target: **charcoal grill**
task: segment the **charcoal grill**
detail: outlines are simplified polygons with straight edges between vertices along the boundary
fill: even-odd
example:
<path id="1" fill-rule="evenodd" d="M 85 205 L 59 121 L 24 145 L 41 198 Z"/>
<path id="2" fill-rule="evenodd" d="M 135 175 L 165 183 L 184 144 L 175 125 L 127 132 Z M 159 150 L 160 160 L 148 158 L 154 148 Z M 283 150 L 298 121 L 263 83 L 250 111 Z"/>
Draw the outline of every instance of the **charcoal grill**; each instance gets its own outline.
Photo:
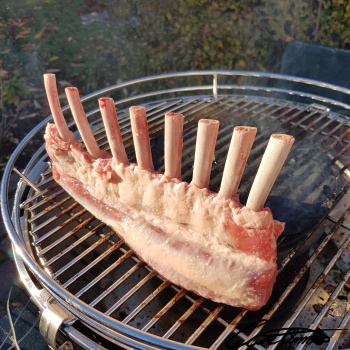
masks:
<path id="1" fill-rule="evenodd" d="M 254 169 L 271 132 L 289 132 L 307 144 L 310 157 L 315 154 L 326 175 L 319 177 L 314 166 L 303 163 L 296 168 L 295 177 L 301 181 L 305 210 L 316 217 L 301 226 L 293 226 L 279 241 L 279 276 L 288 271 L 287 281 L 262 311 L 250 312 L 211 302 L 169 283 L 139 260 L 114 231 L 96 219 L 56 184 L 52 177 L 49 159 L 43 146 L 34 154 L 26 154 L 27 145 L 35 138 L 41 137 L 49 117 L 36 127 L 20 144 L 9 160 L 2 183 L 1 202 L 3 219 L 13 245 L 15 260 L 22 280 L 41 312 L 40 329 L 52 348 L 110 349 L 119 347 L 129 349 L 224 349 L 243 348 L 266 349 L 286 348 L 329 349 L 349 347 L 350 287 L 349 281 L 350 237 L 349 205 L 350 201 L 349 184 L 350 147 L 349 136 L 350 91 L 337 86 L 295 77 L 264 73 L 231 71 L 199 71 L 161 75 L 122 83 L 86 96 L 82 100 L 97 141 L 102 149 L 109 149 L 97 105 L 97 97 L 114 97 L 128 159 L 135 160 L 127 107 L 141 103 L 147 110 L 155 169 L 162 171 L 163 116 L 168 111 L 183 113 L 185 117 L 183 179 L 190 182 L 196 125 L 199 118 L 214 118 L 222 121 L 210 187 L 217 190 L 233 125 L 258 125 L 259 131 L 247 168 Z M 297 188 L 287 189 L 277 183 L 276 195 L 294 202 Z M 308 329 L 293 337 L 285 333 L 295 327 Z M 14 181 L 18 184 L 15 193 L 9 193 L 9 184 Z M 243 181 L 242 198 L 249 189 L 249 181 Z M 324 92 L 318 95 L 308 92 L 313 86 Z M 80 138 L 72 120 L 68 126 Z M 63 107 L 64 114 L 70 119 L 70 108 Z M 276 335 L 272 338 L 264 337 L 267 331 Z M 289 160 L 290 164 L 297 163 L 297 155 Z M 316 205 L 316 216 L 309 211 Z M 26 167 L 19 170 L 24 159 Z M 302 258 L 302 263 L 296 263 L 297 257 Z M 335 93 L 342 98 L 330 98 Z M 249 169 L 243 178 L 251 176 Z M 289 89 L 292 83 L 298 90 Z M 317 178 L 309 177 L 314 172 Z"/>

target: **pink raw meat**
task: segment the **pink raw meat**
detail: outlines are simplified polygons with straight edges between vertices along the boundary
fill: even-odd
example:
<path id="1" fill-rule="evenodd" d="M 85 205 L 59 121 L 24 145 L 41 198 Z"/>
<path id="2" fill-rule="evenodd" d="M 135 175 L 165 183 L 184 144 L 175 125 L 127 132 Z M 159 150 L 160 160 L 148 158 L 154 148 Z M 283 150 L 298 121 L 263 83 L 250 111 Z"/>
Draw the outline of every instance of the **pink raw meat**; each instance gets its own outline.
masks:
<path id="1" fill-rule="evenodd" d="M 76 200 L 99 219 L 113 228 L 146 264 L 152 267 L 161 275 L 173 283 L 214 301 L 251 310 L 258 310 L 269 300 L 277 273 L 276 255 L 276 240 L 283 230 L 284 224 L 273 220 L 271 212 L 268 208 L 253 210 L 240 204 L 237 194 L 230 194 L 225 188 L 225 195 L 211 192 L 208 188 L 200 188 L 193 183 L 181 182 L 179 172 L 179 166 L 176 160 L 181 152 L 168 152 L 175 159 L 176 167 L 166 170 L 166 174 L 174 173 L 176 177 L 171 177 L 154 171 L 152 162 L 149 156 L 149 148 L 148 129 L 145 135 L 144 125 L 139 121 L 133 123 L 142 126 L 133 130 L 134 142 L 140 150 L 147 149 L 142 167 L 128 162 L 124 150 L 117 149 L 122 143 L 119 129 L 115 123 L 115 108 L 111 113 L 112 99 L 100 99 L 100 106 L 107 134 L 111 132 L 108 122 L 116 129 L 111 154 L 100 150 L 93 145 L 94 155 L 83 150 L 83 147 L 64 126 L 58 127 L 57 123 L 62 123 L 62 118 L 55 119 L 55 124 L 47 124 L 45 136 L 47 152 L 51 159 L 54 179 Z M 168 122 L 174 123 L 176 130 L 171 134 L 175 136 L 174 147 L 181 148 L 182 144 L 179 140 L 182 136 L 179 125 L 183 120 L 182 114 L 175 123 L 176 115 L 169 112 Z M 56 99 L 52 77 L 46 77 L 46 86 L 49 96 Z M 83 121 L 80 132 L 83 138 L 86 130 L 90 130 L 84 115 L 75 116 Z M 143 118 L 141 107 L 132 107 L 131 118 Z M 208 127 L 218 129 L 216 123 L 204 122 Z M 207 172 L 203 177 L 206 182 Z M 78 103 L 76 99 L 72 103 Z"/>

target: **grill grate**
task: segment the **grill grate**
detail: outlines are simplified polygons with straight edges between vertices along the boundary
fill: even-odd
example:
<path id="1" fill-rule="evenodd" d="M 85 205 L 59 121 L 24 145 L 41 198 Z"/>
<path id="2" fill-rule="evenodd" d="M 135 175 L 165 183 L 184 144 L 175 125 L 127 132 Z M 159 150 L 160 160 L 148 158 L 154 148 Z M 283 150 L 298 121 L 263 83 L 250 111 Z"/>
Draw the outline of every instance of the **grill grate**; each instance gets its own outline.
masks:
<path id="1" fill-rule="evenodd" d="M 306 193 L 303 199 L 306 203 L 312 203 L 328 185 L 331 191 L 324 206 L 322 214 L 314 224 L 292 234 L 283 236 L 279 243 L 282 253 L 279 257 L 279 275 L 294 263 L 294 258 L 307 255 L 294 277 L 272 302 L 260 312 L 251 312 L 213 303 L 171 284 L 145 265 L 119 238 L 115 232 L 92 216 L 54 182 L 45 151 L 41 149 L 32 161 L 28 177 L 35 186 L 37 192 L 23 182 L 17 198 L 19 210 L 17 226 L 34 258 L 59 286 L 83 304 L 77 309 L 73 301 L 61 300 L 69 310 L 81 320 L 90 319 L 86 324 L 109 340 L 122 339 L 128 345 L 133 345 L 132 336 L 142 342 L 168 348 L 189 348 L 234 349 L 248 341 L 255 349 L 278 348 L 278 343 L 270 345 L 261 337 L 262 332 L 283 328 L 304 327 L 315 330 L 327 328 L 339 329 L 325 332 L 329 337 L 322 346 L 330 348 L 346 339 L 346 331 L 340 330 L 348 327 L 350 302 L 346 293 L 349 287 L 349 201 L 348 186 L 350 145 L 349 140 L 349 122 L 347 117 L 319 104 L 305 104 L 268 97 L 244 95 L 221 95 L 216 99 L 207 95 L 173 98 L 146 104 L 155 169 L 163 172 L 163 117 L 167 110 L 185 114 L 184 136 L 183 181 L 191 180 L 197 120 L 204 117 L 218 119 L 221 123 L 210 187 L 217 191 L 233 125 L 258 125 L 258 133 L 244 177 L 247 185 L 240 188 L 243 200 L 270 134 L 281 131 L 291 133 L 311 147 L 322 150 L 326 157 L 321 159 L 331 171 L 322 179 L 305 173 L 311 169 L 303 157 L 297 155 L 289 161 L 296 164 L 295 178 L 303 180 L 298 191 Z M 130 124 L 126 108 L 118 112 L 125 147 L 130 161 L 135 161 Z M 108 142 L 96 110 L 89 114 L 96 139 L 101 149 L 108 150 Z M 298 300 L 294 307 L 281 313 L 285 301 L 296 291 Z M 304 276 L 309 277 L 306 290 L 302 294 L 297 288 Z M 275 184 L 281 196 L 287 198 L 289 189 L 280 184 Z M 296 344 L 300 348 L 318 349 L 321 345 Z M 131 330 L 137 331 L 125 341 L 121 335 Z M 335 254 L 329 255 L 328 251 L 336 246 Z M 132 328 L 120 328 L 123 323 Z M 114 338 L 112 330 L 119 332 Z M 316 180 L 317 187 L 311 187 Z M 310 241 L 312 248 L 309 255 Z"/>

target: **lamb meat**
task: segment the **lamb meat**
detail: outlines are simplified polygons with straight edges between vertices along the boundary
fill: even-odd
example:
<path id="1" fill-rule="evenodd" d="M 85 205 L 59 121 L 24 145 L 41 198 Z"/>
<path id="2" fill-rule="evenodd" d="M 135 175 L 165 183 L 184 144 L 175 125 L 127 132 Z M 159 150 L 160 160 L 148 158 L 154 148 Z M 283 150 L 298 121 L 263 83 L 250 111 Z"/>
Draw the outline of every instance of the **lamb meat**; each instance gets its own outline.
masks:
<path id="1" fill-rule="evenodd" d="M 168 112 L 165 117 L 165 174 L 154 172 L 147 125 L 146 111 L 144 107 L 130 107 L 130 114 L 137 164 L 129 163 L 124 149 L 113 100 L 109 98 L 98 99 L 111 153 L 100 150 L 95 140 L 82 107 L 77 88 L 67 88 L 66 92 L 73 115 L 87 150 L 77 141 L 65 122 L 60 108 L 54 75 L 46 74 L 44 78 L 48 98 L 55 124 L 47 124 L 45 136 L 47 152 L 51 159 L 54 179 L 77 201 L 99 219 L 112 227 L 141 259 L 167 280 L 213 301 L 251 310 L 260 309 L 270 297 L 277 273 L 276 255 L 276 242 L 284 227 L 283 223 L 274 221 L 270 210 L 264 207 L 264 203 L 276 177 L 286 158 L 294 140 L 289 135 L 272 135 L 246 205 L 240 204 L 237 192 L 239 184 L 257 129 L 248 127 L 235 127 L 223 175 L 222 185 L 218 193 L 211 192 L 208 187 L 219 123 L 214 120 L 200 120 L 198 127 L 192 183 L 181 181 L 182 134 L 184 115 Z"/>

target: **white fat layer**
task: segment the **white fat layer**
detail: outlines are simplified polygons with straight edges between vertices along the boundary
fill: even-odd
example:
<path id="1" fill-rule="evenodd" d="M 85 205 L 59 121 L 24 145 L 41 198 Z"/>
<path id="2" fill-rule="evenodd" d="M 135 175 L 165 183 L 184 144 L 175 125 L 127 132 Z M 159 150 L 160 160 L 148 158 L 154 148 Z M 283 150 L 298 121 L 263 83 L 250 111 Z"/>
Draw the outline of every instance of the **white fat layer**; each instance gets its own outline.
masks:
<path id="1" fill-rule="evenodd" d="M 165 179 L 161 174 L 139 169 L 135 164 L 127 165 L 122 164 L 116 165 L 109 159 L 97 159 L 91 164 L 86 162 L 83 153 L 79 150 L 74 149 L 69 153 L 71 158 L 58 165 L 61 171 L 76 178 L 86 185 L 90 184 L 93 189 L 93 196 L 107 204 L 113 206 L 116 200 L 136 211 L 146 212 L 155 217 L 162 217 L 180 225 L 188 225 L 196 231 L 201 233 L 204 238 L 217 241 L 225 245 L 232 245 L 232 238 L 228 235 L 225 225 L 231 221 L 253 235 L 257 234 L 258 229 L 264 229 L 273 225 L 273 219 L 270 211 L 264 210 L 260 212 L 254 212 L 245 207 L 241 206 L 235 198 L 229 200 L 220 198 L 206 189 L 199 189 L 195 186 L 175 179 Z M 273 248 L 276 244 L 275 237 L 271 235 L 266 242 Z M 105 181 L 108 174 L 114 176 L 113 181 Z M 97 169 L 102 169 L 103 176 L 97 174 Z"/>
<path id="2" fill-rule="evenodd" d="M 157 271 L 162 276 L 183 287 L 215 301 L 237 306 L 254 307 L 261 306 L 261 298 L 258 291 L 251 284 L 255 277 L 263 273 L 269 273 L 275 269 L 275 265 L 257 257 L 243 252 L 234 251 L 214 241 L 201 239 L 200 234 L 193 231 L 185 226 L 175 224 L 169 220 L 160 220 L 146 212 L 138 212 L 127 207 L 123 203 L 116 201 L 113 208 L 92 197 L 82 186 L 79 182 L 62 174 L 59 181 L 62 186 L 67 188 L 67 182 L 71 181 L 72 186 L 68 186 L 68 192 L 94 215 L 116 230 L 134 251 L 141 256 L 143 260 Z"/>
<path id="3" fill-rule="evenodd" d="M 262 293 L 252 283 L 261 276 L 268 275 L 273 284 L 276 269 L 275 256 L 268 261 L 234 248 L 225 228 L 225 224 L 230 220 L 253 234 L 273 225 L 272 214 L 268 211 L 255 212 L 241 206 L 236 199 L 227 200 L 219 198 L 206 189 L 200 190 L 196 187 L 175 179 L 169 181 L 159 174 L 141 170 L 135 165 L 114 164 L 110 159 L 88 159 L 75 143 L 68 152 L 54 161 L 55 170 L 58 175 L 57 180 L 74 198 L 99 219 L 115 229 L 128 244 L 143 260 L 171 282 L 218 302 L 250 308 L 260 308 L 266 300 L 262 301 Z M 265 243 L 273 248 L 277 245 L 272 233 L 270 239 Z"/>

